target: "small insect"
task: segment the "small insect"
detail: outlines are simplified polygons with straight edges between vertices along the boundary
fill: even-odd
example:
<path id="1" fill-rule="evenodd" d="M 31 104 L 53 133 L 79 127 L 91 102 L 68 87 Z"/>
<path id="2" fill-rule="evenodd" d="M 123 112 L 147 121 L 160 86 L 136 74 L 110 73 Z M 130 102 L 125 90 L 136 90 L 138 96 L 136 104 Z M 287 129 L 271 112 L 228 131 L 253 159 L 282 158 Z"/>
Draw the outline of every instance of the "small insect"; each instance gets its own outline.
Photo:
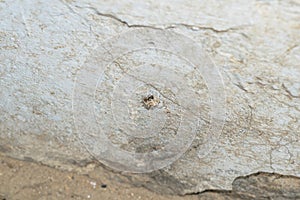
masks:
<path id="1" fill-rule="evenodd" d="M 160 102 L 159 98 L 155 97 L 155 96 L 151 94 L 149 95 L 148 96 L 143 98 L 143 103 L 145 108 L 149 110 L 151 108 L 157 106 Z"/>

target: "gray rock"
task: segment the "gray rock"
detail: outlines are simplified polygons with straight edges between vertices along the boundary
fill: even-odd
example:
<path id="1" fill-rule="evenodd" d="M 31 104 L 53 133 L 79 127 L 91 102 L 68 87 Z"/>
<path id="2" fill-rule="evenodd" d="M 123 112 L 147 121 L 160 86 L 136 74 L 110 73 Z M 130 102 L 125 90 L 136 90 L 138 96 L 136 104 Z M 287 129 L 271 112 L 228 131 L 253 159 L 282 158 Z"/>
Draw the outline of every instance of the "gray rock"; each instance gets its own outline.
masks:
<path id="1" fill-rule="evenodd" d="M 299 177 L 287 176 L 282 175 L 278 174 L 264 173 L 255 173 L 257 174 L 252 174 L 248 176 L 240 177 L 234 180 L 233 185 L 233 189 L 229 191 L 206 191 L 200 194 L 199 195 L 199 199 L 219 199 L 217 200 L 226 199 L 274 199 L 278 200 L 283 199 L 300 199 L 300 181 Z"/>
<path id="2" fill-rule="evenodd" d="M 202 149 L 202 136 L 209 137 L 210 132 L 205 129 L 197 134 L 190 148 L 173 164 L 157 171 L 142 175 L 125 174 L 135 184 L 142 184 L 147 179 L 146 187 L 164 193 L 188 194 L 215 189 L 229 190 L 233 186 L 233 191 L 244 192 L 243 181 L 235 178 L 260 171 L 271 172 L 300 176 L 300 144 L 299 140 L 300 120 L 300 40 L 299 36 L 300 2 L 294 1 L 245 1 L 225 2 L 213 1 L 202 3 L 179 1 L 170 3 L 162 1 L 87 1 L 83 2 L 71 1 L 25 1 L 21 2 L 2 0 L 0 6 L 0 151 L 9 156 L 21 159 L 28 159 L 65 169 L 75 169 L 90 162 L 95 155 L 91 155 L 83 141 L 76 136 L 85 128 L 74 129 L 72 102 L 74 85 L 88 58 L 104 40 L 132 29 L 163 29 L 183 34 L 198 43 L 211 58 L 219 70 L 223 78 L 227 105 L 226 122 L 221 135 L 218 139 L 213 150 L 203 157 L 198 154 Z M 285 193 L 292 198 L 300 194 L 286 188 Z M 147 151 L 150 146 L 143 146 L 138 151 Z M 85 119 L 86 115 L 82 114 L 79 118 Z M 207 93 L 203 93 L 203 99 L 207 97 Z M 257 185 L 249 193 L 256 191 Z M 121 138 L 115 138 L 118 144 Z M 228 192 L 228 199 L 233 194 Z M 155 54 L 150 52 L 149 58 Z M 104 93 L 109 93 L 108 88 Z"/>

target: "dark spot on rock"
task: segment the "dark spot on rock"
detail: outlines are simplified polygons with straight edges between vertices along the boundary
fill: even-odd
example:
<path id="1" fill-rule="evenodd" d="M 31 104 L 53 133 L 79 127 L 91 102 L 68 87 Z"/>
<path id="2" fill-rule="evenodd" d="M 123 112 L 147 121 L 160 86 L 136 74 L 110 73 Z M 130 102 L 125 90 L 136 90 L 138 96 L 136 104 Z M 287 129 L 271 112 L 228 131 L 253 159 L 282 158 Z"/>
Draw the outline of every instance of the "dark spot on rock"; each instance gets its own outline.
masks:
<path id="1" fill-rule="evenodd" d="M 34 160 L 30 157 L 25 156 L 23 159 L 28 162 L 34 162 Z"/>

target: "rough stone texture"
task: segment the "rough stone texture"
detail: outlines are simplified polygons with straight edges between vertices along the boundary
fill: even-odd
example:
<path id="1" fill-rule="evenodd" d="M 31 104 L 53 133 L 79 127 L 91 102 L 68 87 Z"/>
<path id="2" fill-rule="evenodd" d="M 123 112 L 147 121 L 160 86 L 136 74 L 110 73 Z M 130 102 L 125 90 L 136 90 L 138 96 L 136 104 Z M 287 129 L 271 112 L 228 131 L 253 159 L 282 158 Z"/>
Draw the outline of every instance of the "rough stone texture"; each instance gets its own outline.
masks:
<path id="1" fill-rule="evenodd" d="M 234 180 L 232 190 L 230 191 L 206 191 L 199 195 L 199 199 L 244 199 L 277 199 L 275 200 L 284 199 L 300 199 L 300 181 L 299 177 L 288 176 L 284 176 L 279 174 L 263 173 L 257 173 L 247 176 L 238 178 Z"/>
<path id="2" fill-rule="evenodd" d="M 49 2 L 29 1 L 18 2 L 1 0 L 0 8 L 0 150 L 9 156 L 37 161 L 53 166 L 60 166 L 64 168 L 74 168 L 89 162 L 93 159 L 77 140 L 74 134 L 72 114 L 72 92 L 76 76 L 89 54 L 99 43 L 110 37 L 136 27 L 169 29 L 186 35 L 201 44 L 219 68 L 224 79 L 228 110 L 225 127 L 216 147 L 209 155 L 201 159 L 197 159 L 197 143 L 193 144 L 184 156 L 170 166 L 158 171 L 142 175 L 127 175 L 136 184 L 142 184 L 147 179 L 146 187 L 165 193 L 183 194 L 200 192 L 206 189 L 231 189 L 231 183 L 237 177 L 260 171 L 273 172 L 300 176 L 300 144 L 299 140 L 300 128 L 300 45 L 300 1 L 212 1 L 201 3 L 194 1 L 175 1 L 171 3 L 164 1 L 87 1 L 83 2 L 71 1 L 53 1 Z M 243 183 L 236 180 L 233 185 Z"/>
<path id="3" fill-rule="evenodd" d="M 5 199 L 9 200 L 14 199 L 74 199 L 78 200 L 90 198 L 88 199 L 120 199 L 124 200 L 139 199 L 151 200 L 155 199 L 160 200 L 193 200 L 200 199 L 213 200 L 236 199 L 270 199 L 274 200 L 289 199 L 300 199 L 300 177 L 295 177 L 269 173 L 258 173 L 247 176 L 238 177 L 234 180 L 232 190 L 209 190 L 199 193 L 188 194 L 183 196 L 159 194 L 153 191 L 147 190 L 140 185 L 135 186 L 131 184 L 133 180 L 127 181 L 130 184 L 125 184 L 124 177 L 112 172 L 110 172 L 100 166 L 94 167 L 92 162 L 86 167 L 80 168 L 80 171 L 72 172 L 57 170 L 47 166 L 37 163 L 17 160 L 4 156 L 0 154 L 0 199 Z M 87 168 L 94 168 L 93 170 L 87 170 Z M 105 187 L 102 186 L 104 183 Z"/>

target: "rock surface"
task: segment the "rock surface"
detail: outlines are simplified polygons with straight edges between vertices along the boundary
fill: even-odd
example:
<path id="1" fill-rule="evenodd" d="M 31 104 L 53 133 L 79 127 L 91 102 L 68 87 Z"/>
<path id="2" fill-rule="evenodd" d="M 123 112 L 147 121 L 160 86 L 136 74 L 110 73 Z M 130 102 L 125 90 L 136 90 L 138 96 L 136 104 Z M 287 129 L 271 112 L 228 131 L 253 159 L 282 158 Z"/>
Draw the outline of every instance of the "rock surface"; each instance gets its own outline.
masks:
<path id="1" fill-rule="evenodd" d="M 278 174 L 264 173 L 255 173 L 257 174 L 252 174 L 248 176 L 242 177 L 235 179 L 232 185 L 233 186 L 231 191 L 207 191 L 199 195 L 199 199 L 299 199 L 300 192 L 299 187 L 300 189 L 300 181 L 299 177 L 287 176 L 282 175 Z"/>
<path id="2" fill-rule="evenodd" d="M 300 144 L 299 140 L 300 128 L 300 36 L 300 1 L 213 1 L 202 3 L 191 1 L 175 1 L 171 3 L 164 1 L 87 1 L 83 2 L 71 1 L 24 1 L 20 2 L 1 0 L 0 8 L 0 151 L 13 157 L 41 162 L 48 165 L 71 169 L 85 165 L 94 159 L 74 134 L 81 130 L 74 130 L 72 103 L 73 90 L 77 75 L 84 66 L 85 61 L 100 43 L 113 36 L 135 28 L 159 28 L 181 33 L 199 43 L 218 67 L 223 78 L 227 105 L 226 123 L 213 151 L 203 158 L 198 159 L 199 141 L 195 140 L 190 149 L 178 160 L 171 165 L 158 171 L 140 175 L 124 174 L 130 178 L 134 184 L 139 184 L 159 192 L 183 194 L 194 193 L 209 189 L 217 189 L 230 190 L 235 178 L 260 171 L 271 172 L 300 176 Z M 232 186 L 235 192 L 235 184 L 244 184 L 237 179 Z M 288 195 L 295 194 L 291 190 Z"/>
<path id="3" fill-rule="evenodd" d="M 269 173 L 258 173 L 247 176 L 239 177 L 234 180 L 232 190 L 209 190 L 199 193 L 189 194 L 182 196 L 160 194 L 145 189 L 140 186 L 133 186 L 129 180 L 129 184 L 125 184 L 120 175 L 108 171 L 99 166 L 87 173 L 86 168 L 82 167 L 80 171 L 72 172 L 58 170 L 41 164 L 13 159 L 0 155 L 0 199 L 69 199 L 120 199 L 125 200 L 138 199 L 153 200 L 151 199 L 164 200 L 192 200 L 203 199 L 211 200 L 234 199 L 272 199 L 276 200 L 287 199 L 300 199 L 300 177 L 295 177 Z M 92 163 L 88 165 L 91 167 Z"/>

